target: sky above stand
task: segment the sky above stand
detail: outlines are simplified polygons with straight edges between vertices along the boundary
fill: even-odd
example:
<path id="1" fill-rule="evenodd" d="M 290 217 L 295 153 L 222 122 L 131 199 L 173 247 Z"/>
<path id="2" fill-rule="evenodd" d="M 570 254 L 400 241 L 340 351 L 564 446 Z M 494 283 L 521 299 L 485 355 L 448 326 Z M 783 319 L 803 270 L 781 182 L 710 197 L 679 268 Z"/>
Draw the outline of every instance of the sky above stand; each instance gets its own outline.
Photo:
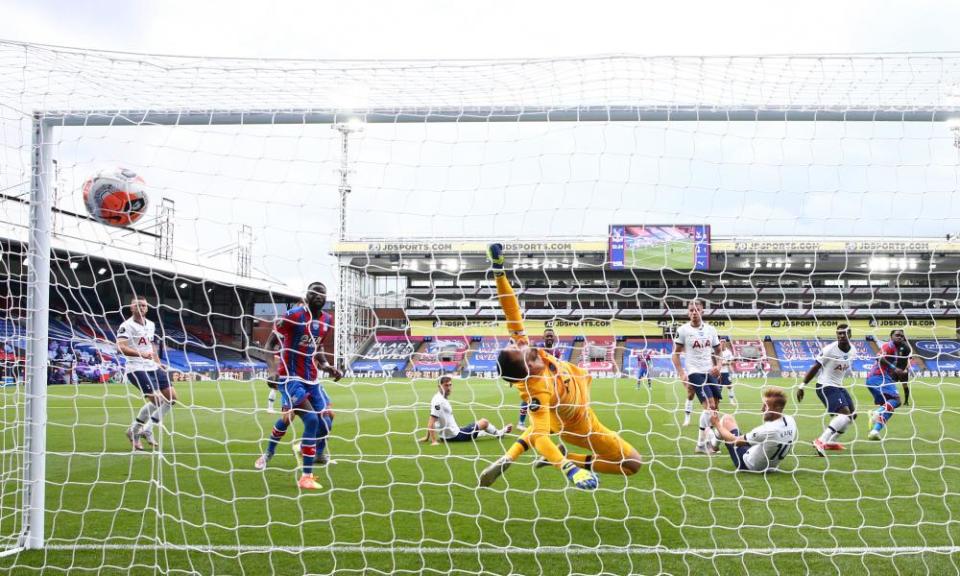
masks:
<path id="1" fill-rule="evenodd" d="M 650 123 L 638 126 L 442 126 L 427 131 L 418 126 L 372 126 L 354 138 L 349 228 L 355 236 L 601 236 L 609 223 L 708 222 L 716 234 L 939 235 L 960 228 L 960 211 L 953 197 L 957 178 L 950 134 L 931 132 L 930 126 L 899 127 L 880 135 L 869 125 L 826 126 L 815 132 L 776 125 L 701 125 L 692 132 Z M 158 0 L 154 2 L 0 0 L 0 39 L 123 52 L 255 58 L 370 59 L 542 58 L 604 54 L 659 55 L 738 55 L 948 51 L 957 47 L 954 30 L 942 24 L 960 19 L 960 4 L 941 2 L 815 1 L 802 3 L 740 2 L 462 2 L 436 1 L 266 2 Z M 255 228 L 254 265 L 261 273 L 298 287 L 318 278 L 334 284 L 335 266 L 329 252 L 336 235 L 338 145 L 333 131 L 276 129 L 268 135 L 275 148 L 267 151 L 232 130 L 146 134 L 113 142 L 96 129 L 72 133 L 61 151 L 66 189 L 75 189 L 91 171 L 105 164 L 134 165 L 160 194 L 178 200 L 178 250 L 205 253 L 235 241 L 239 222 Z M 285 211 L 303 206 L 311 221 L 292 231 Z M 119 236 L 114 230 L 76 231 L 110 242 Z M 285 162 L 283 146 L 303 163 Z M 66 197 L 64 204 L 76 210 L 79 197 Z M 240 150 L 235 159 L 223 150 Z M 845 162 L 830 162 L 832 152 Z"/>

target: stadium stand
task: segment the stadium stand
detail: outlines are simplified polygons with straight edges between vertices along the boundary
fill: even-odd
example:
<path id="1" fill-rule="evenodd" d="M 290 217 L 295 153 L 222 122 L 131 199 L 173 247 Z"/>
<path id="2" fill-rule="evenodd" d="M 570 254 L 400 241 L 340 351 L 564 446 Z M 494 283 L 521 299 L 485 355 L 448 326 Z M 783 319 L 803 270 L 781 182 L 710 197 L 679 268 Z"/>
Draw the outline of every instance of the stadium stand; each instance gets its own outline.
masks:
<path id="1" fill-rule="evenodd" d="M 622 372 L 629 377 L 636 377 L 638 365 L 638 355 L 644 350 L 651 350 L 653 355 L 649 369 L 652 376 L 665 376 L 673 373 L 674 371 L 671 359 L 673 344 L 668 339 L 640 339 L 629 339 L 624 343 L 625 351 Z"/>
<path id="2" fill-rule="evenodd" d="M 787 372 L 802 372 L 806 371 L 824 346 L 831 342 L 827 340 L 805 339 L 788 339 L 786 340 L 774 340 L 774 346 L 782 371 Z M 852 367 L 853 372 L 865 372 L 869 370 L 876 360 L 876 356 L 867 340 L 851 340 L 857 352 L 859 358 L 853 362 Z"/>
<path id="3" fill-rule="evenodd" d="M 731 367 L 734 373 L 743 373 L 752 374 L 767 373 L 770 371 L 771 365 L 766 355 L 766 351 L 763 342 L 759 340 L 733 340 L 731 343 L 735 360 Z"/>
<path id="4" fill-rule="evenodd" d="M 421 338 L 411 337 L 400 335 L 382 335 L 378 334 L 361 356 L 351 364 L 351 369 L 354 374 L 387 373 L 396 373 L 406 369 L 411 356 L 422 340 Z"/>
<path id="5" fill-rule="evenodd" d="M 457 370 L 463 360 L 470 343 L 468 337 L 439 337 L 434 339 L 424 338 L 425 345 L 422 351 L 413 354 L 413 370 L 419 372 L 449 372 Z"/>
<path id="6" fill-rule="evenodd" d="M 506 346 L 509 342 L 508 338 L 486 337 L 481 337 L 475 350 L 468 354 L 467 361 L 467 371 L 472 374 L 483 375 L 491 375 L 497 372 L 497 356 L 499 351 Z"/>
<path id="7" fill-rule="evenodd" d="M 579 362 L 579 366 L 586 369 L 592 373 L 607 375 L 611 375 L 618 372 L 614 362 L 615 346 L 615 338 L 612 336 L 589 336 L 585 338 L 584 344 Z"/>
<path id="8" fill-rule="evenodd" d="M 951 339 L 920 339 L 912 342 L 915 354 L 922 359 L 927 370 L 934 372 L 960 372 L 960 341 Z"/>

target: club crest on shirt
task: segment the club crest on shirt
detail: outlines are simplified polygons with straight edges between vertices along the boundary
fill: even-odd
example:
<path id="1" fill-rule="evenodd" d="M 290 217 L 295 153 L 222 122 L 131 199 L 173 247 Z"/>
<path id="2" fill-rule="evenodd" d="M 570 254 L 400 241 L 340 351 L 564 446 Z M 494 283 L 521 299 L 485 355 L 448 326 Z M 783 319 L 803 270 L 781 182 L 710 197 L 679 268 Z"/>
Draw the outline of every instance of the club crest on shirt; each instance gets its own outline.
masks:
<path id="1" fill-rule="evenodd" d="M 541 406 L 540 400 L 536 398 L 532 398 L 528 405 L 529 409 L 531 412 L 535 412 L 539 410 Z"/>

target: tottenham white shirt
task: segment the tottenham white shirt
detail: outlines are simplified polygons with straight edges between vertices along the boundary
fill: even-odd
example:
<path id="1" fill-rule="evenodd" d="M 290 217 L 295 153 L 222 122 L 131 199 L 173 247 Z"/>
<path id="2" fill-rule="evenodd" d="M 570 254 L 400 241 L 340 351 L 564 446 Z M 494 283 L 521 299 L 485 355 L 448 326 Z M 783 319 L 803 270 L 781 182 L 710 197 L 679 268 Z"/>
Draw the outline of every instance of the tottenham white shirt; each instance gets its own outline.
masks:
<path id="1" fill-rule="evenodd" d="M 747 433 L 745 437 L 750 447 L 744 455 L 743 459 L 750 471 L 763 471 L 776 469 L 784 458 L 791 453 L 792 447 L 798 436 L 798 430 L 794 419 L 790 416 L 783 416 L 776 420 L 766 422 Z"/>
<path id="2" fill-rule="evenodd" d="M 824 347 L 815 360 L 823 367 L 817 379 L 821 386 L 834 386 L 839 387 L 843 386 L 845 377 L 849 371 L 852 363 L 856 356 L 856 351 L 852 344 L 848 352 L 843 352 L 839 347 L 839 343 L 835 342 Z"/>
<path id="3" fill-rule="evenodd" d="M 697 328 L 692 327 L 689 322 L 679 327 L 673 343 L 684 346 L 685 370 L 688 374 L 708 373 L 713 367 L 713 347 L 719 346 L 719 338 L 716 329 L 712 326 L 704 322 Z"/>
<path id="4" fill-rule="evenodd" d="M 127 318 L 120 326 L 117 332 L 117 340 L 127 340 L 128 345 L 143 353 L 154 353 L 153 345 L 155 336 L 155 324 L 146 318 L 143 325 L 131 318 Z M 159 364 L 153 360 L 141 357 L 124 355 L 126 359 L 127 372 L 142 371 L 154 371 L 159 368 Z"/>
<path id="5" fill-rule="evenodd" d="M 438 391 L 431 400 L 431 416 L 438 418 L 435 427 L 440 437 L 444 439 L 454 438 L 459 433 L 460 429 L 455 420 L 450 402 Z"/>
<path id="6" fill-rule="evenodd" d="M 721 373 L 729 373 L 731 364 L 734 358 L 732 351 L 728 349 L 724 349 L 721 353 Z"/>

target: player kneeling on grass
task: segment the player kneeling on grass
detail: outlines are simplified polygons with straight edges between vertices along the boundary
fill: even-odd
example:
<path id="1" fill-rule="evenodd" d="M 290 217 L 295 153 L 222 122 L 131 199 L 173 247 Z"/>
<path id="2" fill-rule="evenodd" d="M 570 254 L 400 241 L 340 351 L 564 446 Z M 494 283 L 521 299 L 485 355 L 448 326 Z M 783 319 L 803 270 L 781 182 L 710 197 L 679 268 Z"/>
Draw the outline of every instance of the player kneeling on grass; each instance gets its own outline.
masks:
<path id="1" fill-rule="evenodd" d="M 451 376 L 442 376 L 439 381 L 437 393 L 433 397 L 431 401 L 431 410 L 428 422 L 426 435 L 419 442 L 429 442 L 433 445 L 438 445 L 440 440 L 447 442 L 473 441 L 483 436 L 489 436 L 499 438 L 513 430 L 512 424 L 508 424 L 503 428 L 498 430 L 494 425 L 484 418 L 461 428 L 456 424 L 449 398 L 452 391 L 453 383 Z"/>
<path id="2" fill-rule="evenodd" d="M 725 415 L 721 418 L 717 413 L 713 413 L 712 422 L 719 440 L 725 443 L 732 459 L 736 470 L 759 472 L 765 472 L 777 469 L 782 461 L 791 451 L 792 447 L 798 436 L 797 427 L 794 418 L 783 414 L 787 401 L 787 394 L 781 387 L 770 387 L 763 391 L 762 425 L 741 436 L 738 424 L 732 415 Z"/>
<path id="3" fill-rule="evenodd" d="M 850 341 L 851 331 L 847 324 L 839 324 L 836 331 L 837 341 L 824 347 L 806 374 L 796 393 L 798 403 L 804 399 L 804 388 L 819 372 L 816 388 L 816 393 L 832 418 L 820 437 L 813 441 L 813 445 L 818 455 L 824 457 L 827 450 L 843 450 L 845 446 L 835 441 L 856 418 L 854 401 L 848 390 L 844 387 L 844 377 L 849 371 L 852 363 L 856 356 L 856 352 Z"/>
<path id="4" fill-rule="evenodd" d="M 561 470 L 577 489 L 594 490 L 599 484 L 595 472 L 629 475 L 638 472 L 643 462 L 637 451 L 617 434 L 604 426 L 589 406 L 592 378 L 586 370 L 531 346 L 525 333 L 519 303 L 503 269 L 504 260 L 502 244 L 491 244 L 487 250 L 496 280 L 499 302 L 505 314 L 512 343 L 498 355 L 499 374 L 511 385 L 516 385 L 522 400 L 528 403 L 531 423 L 507 453 L 485 469 L 479 477 L 480 486 L 490 486 L 529 448 L 534 447 L 541 457 L 537 465 L 551 465 Z M 567 453 L 557 447 L 549 436 L 558 432 L 563 441 L 590 450 L 588 454 Z"/>

